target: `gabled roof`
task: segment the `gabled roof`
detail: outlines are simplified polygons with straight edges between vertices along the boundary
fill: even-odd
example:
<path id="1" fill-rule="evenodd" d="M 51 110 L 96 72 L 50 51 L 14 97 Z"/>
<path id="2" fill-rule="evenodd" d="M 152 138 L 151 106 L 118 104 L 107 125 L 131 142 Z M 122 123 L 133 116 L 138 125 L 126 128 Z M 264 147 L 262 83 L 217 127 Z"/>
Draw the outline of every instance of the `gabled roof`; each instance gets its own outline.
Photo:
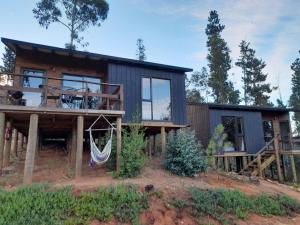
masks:
<path id="1" fill-rule="evenodd" d="M 292 111 L 294 110 L 289 108 L 285 108 L 266 106 L 257 106 L 239 105 L 227 104 L 209 103 L 187 103 L 190 105 L 207 105 L 209 109 L 229 110 L 244 111 L 250 111 L 269 112 L 280 112 L 282 113 Z"/>
<path id="2" fill-rule="evenodd" d="M 16 40 L 5 38 L 1 38 L 1 41 L 8 47 L 15 52 L 18 48 L 31 51 L 36 51 L 46 53 L 55 54 L 63 56 L 71 56 L 77 58 L 86 58 L 91 60 L 102 61 L 121 64 L 130 65 L 155 69 L 184 73 L 187 72 L 192 72 L 193 69 L 162 64 L 137 60 L 106 55 L 81 51 L 73 50 L 62 48 L 44 45 L 27 42 Z"/>

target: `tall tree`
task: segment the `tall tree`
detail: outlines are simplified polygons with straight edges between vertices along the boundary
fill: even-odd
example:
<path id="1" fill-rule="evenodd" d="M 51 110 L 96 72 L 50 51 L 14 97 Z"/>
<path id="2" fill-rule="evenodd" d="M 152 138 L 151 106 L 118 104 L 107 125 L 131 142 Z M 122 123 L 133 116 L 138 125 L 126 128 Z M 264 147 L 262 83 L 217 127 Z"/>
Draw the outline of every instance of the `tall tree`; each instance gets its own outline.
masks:
<path id="1" fill-rule="evenodd" d="M 294 108 L 295 109 L 300 110 L 300 58 L 298 58 L 292 63 L 291 68 L 293 72 L 292 79 L 291 84 L 292 82 L 292 93 L 290 97 L 289 102 L 290 106 Z M 300 112 L 294 112 L 293 118 L 295 122 L 296 130 L 297 133 L 300 134 Z"/>
<path id="2" fill-rule="evenodd" d="M 208 52 L 207 58 L 208 60 L 208 66 L 210 70 L 210 75 L 208 84 L 212 90 L 212 95 L 217 103 L 228 103 L 237 104 L 239 101 L 239 91 L 234 89 L 233 83 L 228 79 L 228 72 L 231 68 L 231 64 L 230 51 L 225 40 L 221 36 L 221 32 L 224 30 L 225 26 L 220 23 L 219 17 L 217 11 L 214 10 L 210 12 L 208 19 L 208 23 L 206 29 L 206 34 L 208 38 L 207 42 Z"/>
<path id="3" fill-rule="evenodd" d="M 139 38 L 137 40 L 136 46 L 137 45 L 136 55 L 137 59 L 141 61 L 145 61 L 147 59 L 145 51 L 146 51 L 146 49 L 143 42 L 143 39 Z"/>
<path id="4" fill-rule="evenodd" d="M 237 66 L 241 67 L 243 75 L 242 79 L 244 92 L 244 101 L 247 106 L 248 104 L 262 106 L 271 104 L 269 101 L 270 96 L 269 95 L 272 91 L 271 85 L 268 83 L 266 83 L 267 74 L 262 71 L 266 66 L 265 62 L 261 59 L 258 59 L 255 55 L 256 53 L 254 49 L 250 48 L 250 43 L 243 40 L 239 45 L 240 49 L 240 56 L 236 64 Z"/>
<path id="5" fill-rule="evenodd" d="M 14 73 L 15 71 L 15 53 L 7 47 L 5 47 L 5 53 L 4 51 L 2 59 L 3 63 L 3 67 L 1 67 L 1 72 L 8 73 Z"/>
<path id="6" fill-rule="evenodd" d="M 93 26 L 100 26 L 102 22 L 106 19 L 109 9 L 108 3 L 104 0 L 40 0 L 36 5 L 36 6 L 33 10 L 34 17 L 37 19 L 39 24 L 47 29 L 51 23 L 60 23 L 68 29 L 70 33 L 70 42 L 66 43 L 66 48 L 72 49 L 76 49 L 75 41 L 83 46 L 85 46 L 89 43 L 82 43 L 83 37 L 78 34 L 85 31 L 88 27 Z"/>

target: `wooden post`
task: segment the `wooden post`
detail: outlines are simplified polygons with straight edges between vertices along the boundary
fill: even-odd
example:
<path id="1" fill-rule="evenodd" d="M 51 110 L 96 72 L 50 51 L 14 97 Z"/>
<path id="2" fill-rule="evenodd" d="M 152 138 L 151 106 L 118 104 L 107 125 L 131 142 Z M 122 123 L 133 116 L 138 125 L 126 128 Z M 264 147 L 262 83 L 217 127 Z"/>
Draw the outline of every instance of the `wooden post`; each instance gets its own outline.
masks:
<path id="1" fill-rule="evenodd" d="M 5 113 L 1 112 L 0 113 L 0 172 L 1 174 L 3 163 L 3 157 L 4 145 L 4 141 L 5 125 Z"/>
<path id="2" fill-rule="evenodd" d="M 6 138 L 5 137 L 4 148 L 3 165 L 3 168 L 9 166 L 10 160 L 11 143 L 11 121 L 7 121 L 6 126 L 6 132 L 8 132 L 8 136 L 10 137 Z"/>
<path id="3" fill-rule="evenodd" d="M 291 154 L 290 157 L 292 171 L 293 177 L 293 182 L 296 183 L 297 183 L 298 179 L 297 178 L 296 167 L 295 166 L 294 155 Z"/>
<path id="4" fill-rule="evenodd" d="M 23 134 L 19 132 L 18 134 L 17 149 L 17 155 L 19 159 L 21 158 L 21 154 L 23 150 Z"/>
<path id="5" fill-rule="evenodd" d="M 264 176 L 262 175 L 262 171 L 261 162 L 262 164 L 261 159 L 261 154 L 258 154 L 257 159 L 257 163 L 258 167 L 259 177 L 260 177 Z"/>
<path id="6" fill-rule="evenodd" d="M 72 140 L 71 147 L 71 166 L 74 167 L 76 160 L 76 141 L 77 143 L 76 138 L 76 124 L 74 124 L 72 128 L 72 133 L 71 142 Z"/>
<path id="7" fill-rule="evenodd" d="M 117 152 L 116 159 L 116 169 L 118 173 L 120 170 L 120 162 L 121 146 L 121 133 L 122 119 L 121 117 L 117 117 L 116 126 L 117 126 L 116 129 L 117 129 L 116 132 L 116 149 L 117 147 L 116 152 Z"/>
<path id="8" fill-rule="evenodd" d="M 283 177 L 281 168 L 280 155 L 280 145 L 279 141 L 280 135 L 280 126 L 278 118 L 276 117 L 273 121 L 274 138 L 274 144 L 276 160 L 278 174 L 278 178 L 280 182 L 283 182 Z"/>
<path id="9" fill-rule="evenodd" d="M 38 115 L 36 114 L 31 114 L 30 117 L 30 122 L 28 135 L 28 139 L 26 155 L 24 172 L 24 176 L 23 183 L 26 184 L 30 184 L 32 183 L 32 179 L 34 167 L 35 156 L 37 144 L 38 120 Z"/>
<path id="10" fill-rule="evenodd" d="M 161 138 L 161 150 L 163 155 L 165 154 L 166 146 L 166 134 L 165 127 L 162 126 L 161 129 L 161 136 L 160 134 Z"/>
<path id="11" fill-rule="evenodd" d="M 225 168 L 225 172 L 228 172 L 229 170 L 229 165 L 227 156 L 224 156 L 224 162 Z"/>
<path id="12" fill-rule="evenodd" d="M 84 117 L 82 116 L 78 116 L 77 119 L 77 137 L 76 154 L 76 159 L 75 176 L 76 178 L 80 178 L 82 174 L 82 167 L 83 149 L 83 141 L 84 123 Z"/>
<path id="13" fill-rule="evenodd" d="M 245 169 L 246 168 L 248 164 L 247 159 L 248 157 L 247 156 L 243 156 L 243 169 Z"/>
<path id="14" fill-rule="evenodd" d="M 11 148 L 11 154 L 14 158 L 17 157 L 17 140 L 18 138 L 17 133 L 18 133 L 16 129 L 13 129 L 12 133 Z"/>

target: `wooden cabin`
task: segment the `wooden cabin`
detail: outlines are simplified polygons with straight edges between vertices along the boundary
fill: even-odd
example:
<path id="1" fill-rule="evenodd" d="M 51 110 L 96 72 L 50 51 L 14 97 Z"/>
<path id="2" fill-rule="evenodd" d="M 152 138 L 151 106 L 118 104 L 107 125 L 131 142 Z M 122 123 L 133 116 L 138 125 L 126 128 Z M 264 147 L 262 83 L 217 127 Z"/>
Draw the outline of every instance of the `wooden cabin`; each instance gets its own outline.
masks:
<path id="1" fill-rule="evenodd" d="M 195 135 L 202 144 L 207 147 L 210 139 L 218 125 L 222 124 L 227 135 L 227 141 L 232 144 L 215 155 L 217 159 L 221 159 L 226 171 L 233 170 L 243 173 L 244 172 L 253 175 L 258 175 L 263 176 L 264 171 L 276 162 L 277 163 L 278 179 L 283 180 L 281 170 L 284 170 L 284 156 L 291 156 L 290 161 L 294 162 L 293 155 L 299 155 L 299 151 L 297 151 L 292 141 L 291 126 L 289 116 L 290 109 L 283 108 L 234 105 L 209 103 L 197 104 L 189 103 L 187 106 L 188 124 L 195 131 Z"/>
<path id="2" fill-rule="evenodd" d="M 76 175 L 78 178 L 81 174 L 83 143 L 86 130 L 101 113 L 117 126 L 117 153 L 121 152 L 121 127 L 126 126 L 132 122 L 136 122 L 135 115 L 140 115 L 139 120 L 147 129 L 147 137 L 160 133 L 162 138 L 161 146 L 164 150 L 166 131 L 186 126 L 186 108 L 182 107 L 185 103 L 185 73 L 193 69 L 104 55 L 49 46 L 2 38 L 2 42 L 16 53 L 16 61 L 15 74 L 1 74 L 0 89 L 0 169 L 9 165 L 9 143 L 4 149 L 4 142 L 17 142 L 11 138 L 12 129 L 19 134 L 14 137 L 27 137 L 27 149 L 24 174 L 24 183 L 30 183 L 32 179 L 35 153 L 39 140 L 47 138 L 61 138 L 65 139 L 71 152 L 71 157 L 76 165 Z M 117 156 L 117 170 L 119 165 Z"/>

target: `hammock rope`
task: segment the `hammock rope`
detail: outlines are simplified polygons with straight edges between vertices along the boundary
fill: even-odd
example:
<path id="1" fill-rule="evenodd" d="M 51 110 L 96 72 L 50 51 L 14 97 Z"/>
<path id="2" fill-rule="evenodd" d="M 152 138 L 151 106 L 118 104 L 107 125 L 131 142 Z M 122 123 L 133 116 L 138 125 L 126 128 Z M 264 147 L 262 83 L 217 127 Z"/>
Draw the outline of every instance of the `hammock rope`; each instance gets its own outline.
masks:
<path id="1" fill-rule="evenodd" d="M 111 124 L 103 114 L 101 114 L 86 131 L 90 132 L 89 133 L 90 143 L 90 154 L 91 158 L 89 162 L 90 167 L 91 166 L 95 163 L 98 165 L 104 164 L 109 159 L 111 152 L 112 146 L 112 142 L 113 132 L 116 128 Z M 102 151 L 98 148 L 94 140 L 92 133 L 92 131 L 96 131 L 94 130 L 109 130 L 110 132 L 110 136 L 105 146 Z M 92 129 L 92 128 L 97 122 L 100 118 L 102 118 L 109 124 L 110 128 L 104 129 Z"/>

